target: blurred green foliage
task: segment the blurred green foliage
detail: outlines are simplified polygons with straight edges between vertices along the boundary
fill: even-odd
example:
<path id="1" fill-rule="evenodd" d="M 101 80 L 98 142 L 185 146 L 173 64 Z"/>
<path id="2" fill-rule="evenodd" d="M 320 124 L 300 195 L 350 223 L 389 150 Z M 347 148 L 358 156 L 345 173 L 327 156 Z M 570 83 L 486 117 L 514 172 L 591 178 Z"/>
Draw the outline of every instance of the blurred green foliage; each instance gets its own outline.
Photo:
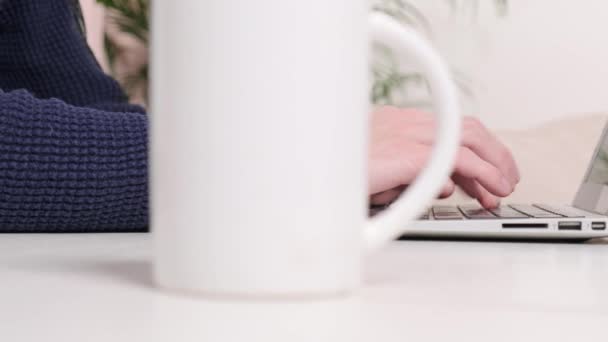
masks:
<path id="1" fill-rule="evenodd" d="M 404 106 L 424 106 L 428 103 L 417 103 L 418 99 L 412 93 L 417 92 L 421 87 L 426 88 L 425 77 L 420 73 L 412 71 L 402 72 L 400 62 L 387 46 L 378 46 L 375 51 L 372 67 L 373 82 L 371 92 L 371 102 L 378 105 L 382 104 Z M 403 24 L 412 28 L 432 40 L 432 25 L 412 0 L 377 0 L 372 9 L 388 14 Z M 466 12 L 477 15 L 483 1 L 492 7 L 496 16 L 502 17 L 508 14 L 508 0 L 444 0 L 445 5 L 449 6 L 455 14 Z M 463 95 L 474 96 L 466 75 L 453 69 L 452 78 Z"/>
<path id="2" fill-rule="evenodd" d="M 373 84 L 371 90 L 371 101 L 375 104 L 412 104 L 407 101 L 409 95 L 407 91 L 409 86 L 418 87 L 426 85 L 423 75 L 415 72 L 401 72 L 399 62 L 387 47 L 378 47 L 374 53 L 372 69 Z M 146 46 L 148 45 L 149 27 L 149 0 L 96 0 L 101 4 L 108 8 L 112 22 L 123 32 L 132 36 Z M 425 16 L 411 0 L 377 0 L 372 9 L 386 13 L 405 25 L 413 28 L 422 34 L 431 37 L 432 25 Z M 126 75 L 120 78 L 127 92 L 131 94 L 135 89 L 147 89 L 148 77 L 148 65 L 146 64 L 130 75 Z M 471 12 L 477 13 L 483 0 L 443 0 L 455 13 L 467 9 Z M 117 48 L 112 41 L 106 36 L 105 47 L 110 66 L 114 72 L 115 59 Z M 509 0 L 490 0 L 498 16 L 503 16 L 507 14 Z M 467 83 L 466 77 L 458 72 L 454 72 L 453 76 L 461 91 L 470 95 L 471 91 Z"/>
<path id="3" fill-rule="evenodd" d="M 141 42 L 144 46 L 148 46 L 149 30 L 149 0 L 97 0 L 97 2 L 107 8 L 110 20 L 120 31 L 129 35 Z M 143 89 L 144 95 L 144 99 L 147 103 L 148 71 L 148 65 L 146 62 L 130 74 L 126 75 L 120 75 L 119 80 L 126 91 L 129 95 L 133 95 L 138 89 Z M 115 65 L 118 48 L 106 33 L 104 40 L 104 44 L 111 71 L 116 74 Z"/>

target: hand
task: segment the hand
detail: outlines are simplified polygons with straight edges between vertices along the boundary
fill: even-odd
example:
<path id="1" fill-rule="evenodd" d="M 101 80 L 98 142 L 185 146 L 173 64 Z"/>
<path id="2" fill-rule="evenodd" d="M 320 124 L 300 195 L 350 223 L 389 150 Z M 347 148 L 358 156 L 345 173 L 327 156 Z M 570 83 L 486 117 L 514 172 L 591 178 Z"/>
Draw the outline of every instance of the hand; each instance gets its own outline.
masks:
<path id="1" fill-rule="evenodd" d="M 369 190 L 373 204 L 385 204 L 395 199 L 410 184 L 425 165 L 435 139 L 435 116 L 415 110 L 404 110 L 391 107 L 383 107 L 376 110 L 372 115 L 370 156 L 369 163 Z M 440 197 L 448 197 L 454 192 L 455 186 L 459 186 L 470 196 L 478 200 L 484 208 L 493 208 L 500 204 L 499 198 L 510 195 L 520 180 L 519 171 L 510 151 L 487 130 L 477 119 L 468 117 L 464 119 L 461 145 L 458 152 L 453 174 L 443 188 Z"/>

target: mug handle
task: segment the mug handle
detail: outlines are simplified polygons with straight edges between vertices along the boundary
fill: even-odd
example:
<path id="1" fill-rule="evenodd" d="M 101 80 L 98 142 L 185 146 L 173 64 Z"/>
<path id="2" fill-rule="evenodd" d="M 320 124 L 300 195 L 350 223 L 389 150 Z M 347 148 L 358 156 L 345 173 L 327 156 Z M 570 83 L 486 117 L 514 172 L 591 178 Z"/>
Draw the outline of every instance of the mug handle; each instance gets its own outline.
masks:
<path id="1" fill-rule="evenodd" d="M 425 40 L 412 30 L 408 29 L 387 15 L 375 11 L 370 17 L 371 33 L 372 39 L 392 47 L 395 53 L 414 58 L 426 77 L 435 99 L 434 104 L 434 109 L 438 118 L 438 138 L 433 148 L 429 161 L 420 174 L 401 197 L 391 205 L 389 209 L 380 213 L 369 220 L 364 230 L 364 244 L 367 250 L 373 250 L 407 232 L 406 223 L 413 219 L 437 196 L 450 175 L 454 164 L 459 145 L 460 138 L 461 116 L 455 88 L 448 69 L 444 62 Z"/>

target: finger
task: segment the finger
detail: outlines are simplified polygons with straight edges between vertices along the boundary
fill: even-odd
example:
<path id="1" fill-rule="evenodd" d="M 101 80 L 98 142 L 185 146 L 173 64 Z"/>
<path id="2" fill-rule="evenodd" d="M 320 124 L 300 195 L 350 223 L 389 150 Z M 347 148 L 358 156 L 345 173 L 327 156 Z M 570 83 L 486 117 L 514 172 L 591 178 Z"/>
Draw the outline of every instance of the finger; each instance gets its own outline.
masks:
<path id="1" fill-rule="evenodd" d="M 514 186 L 500 171 L 498 168 L 484 160 L 474 153 L 469 149 L 465 147 L 461 147 L 457 157 L 454 170 L 454 174 L 467 178 L 475 180 L 477 182 L 492 194 L 501 197 L 505 197 L 512 193 Z"/>
<path id="2" fill-rule="evenodd" d="M 370 201 L 372 205 L 384 205 L 392 203 L 395 200 L 400 196 L 404 189 L 404 187 L 400 187 L 389 190 L 376 194 L 371 197 Z"/>
<path id="3" fill-rule="evenodd" d="M 463 124 L 463 130 L 461 144 L 469 149 L 500 170 L 513 185 L 519 184 L 520 176 L 519 170 L 512 154 L 509 149 L 488 130 L 478 119 L 470 117 L 465 117 Z M 403 133 L 405 138 L 429 145 L 433 144 L 436 139 L 435 121 L 427 120 L 428 116 L 419 114 L 416 120 L 409 120 L 408 125 L 409 129 Z"/>
<path id="4" fill-rule="evenodd" d="M 406 187 L 402 186 L 397 188 L 382 192 L 383 193 L 376 194 L 371 197 L 370 201 L 372 205 L 385 205 L 393 202 L 402 194 Z M 456 186 L 450 178 L 443 187 L 438 197 L 442 199 L 450 197 L 455 191 Z"/>
<path id="5" fill-rule="evenodd" d="M 465 177 L 458 175 L 453 176 L 453 178 L 456 183 L 467 195 L 475 199 L 480 203 L 483 208 L 490 209 L 495 208 L 500 205 L 500 199 L 490 193 L 477 182 L 473 179 Z"/>
<path id="6" fill-rule="evenodd" d="M 450 178 L 443 187 L 439 195 L 439 196 L 440 199 L 444 199 L 450 197 L 454 192 L 456 187 L 454 183 Z"/>
<path id="7" fill-rule="evenodd" d="M 488 130 L 478 119 L 472 117 L 468 117 L 464 119 L 463 126 L 462 145 L 468 148 L 479 156 L 493 165 L 500 170 L 511 183 L 513 185 L 519 184 L 520 178 L 520 174 L 516 163 L 512 154 L 509 149 Z"/>

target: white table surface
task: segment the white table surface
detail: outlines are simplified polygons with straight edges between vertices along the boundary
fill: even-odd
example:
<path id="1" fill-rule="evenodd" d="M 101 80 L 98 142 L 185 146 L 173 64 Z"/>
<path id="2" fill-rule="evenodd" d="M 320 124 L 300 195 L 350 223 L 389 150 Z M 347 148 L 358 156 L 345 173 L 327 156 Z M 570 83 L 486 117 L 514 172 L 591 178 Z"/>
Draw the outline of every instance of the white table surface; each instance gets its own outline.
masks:
<path id="1" fill-rule="evenodd" d="M 608 341 L 608 240 L 582 244 L 412 241 L 396 242 L 366 260 L 366 285 L 352 296 L 326 300 L 285 302 L 239 301 L 198 298 L 158 291 L 152 285 L 150 271 L 150 237 L 146 234 L 0 235 L 0 341 L 113 341 L 204 341 L 208 342 L 223 341 L 425 341 L 430 340 L 503 341 Z"/>

